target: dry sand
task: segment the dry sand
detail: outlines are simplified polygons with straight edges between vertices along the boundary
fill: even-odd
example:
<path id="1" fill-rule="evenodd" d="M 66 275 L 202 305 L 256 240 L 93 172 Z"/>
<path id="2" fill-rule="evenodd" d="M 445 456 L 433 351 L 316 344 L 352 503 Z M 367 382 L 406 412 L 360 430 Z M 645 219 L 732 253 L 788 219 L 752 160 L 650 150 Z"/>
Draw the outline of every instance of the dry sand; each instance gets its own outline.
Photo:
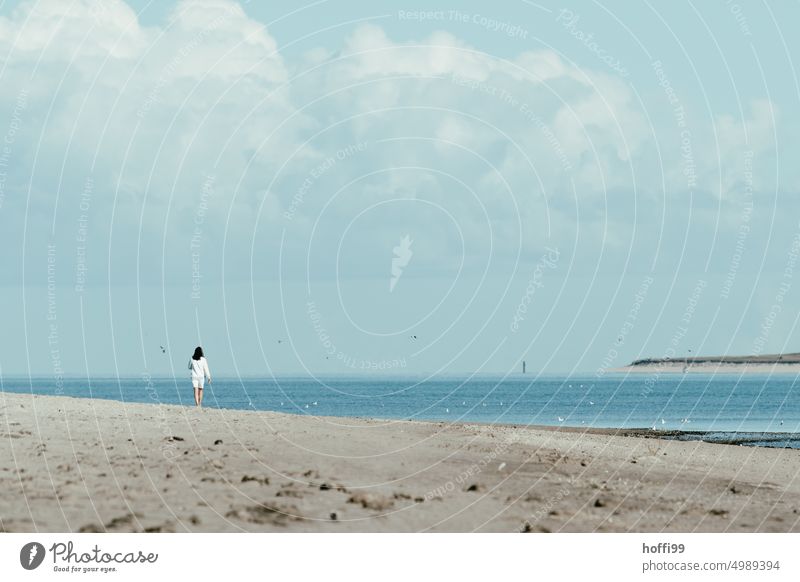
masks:
<path id="1" fill-rule="evenodd" d="M 0 393 L 0 531 L 224 531 L 415 532 L 420 531 L 571 532 L 616 531 L 800 531 L 800 451 L 672 441 L 561 429 L 311 417 L 265 412 L 222 410 Z"/>

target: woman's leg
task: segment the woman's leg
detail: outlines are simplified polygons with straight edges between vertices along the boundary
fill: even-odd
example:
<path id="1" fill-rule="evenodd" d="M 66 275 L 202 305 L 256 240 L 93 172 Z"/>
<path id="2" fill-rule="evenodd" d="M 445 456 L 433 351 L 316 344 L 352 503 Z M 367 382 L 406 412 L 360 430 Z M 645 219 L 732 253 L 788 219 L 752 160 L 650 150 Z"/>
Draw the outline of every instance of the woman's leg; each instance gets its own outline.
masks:
<path id="1" fill-rule="evenodd" d="M 196 406 L 200 406 L 200 400 L 201 390 L 197 384 L 193 384 L 194 392 L 194 397 Z"/>
<path id="2" fill-rule="evenodd" d="M 199 388 L 199 395 L 198 400 L 199 398 L 198 405 L 201 406 L 202 406 L 203 394 L 203 388 Z"/>

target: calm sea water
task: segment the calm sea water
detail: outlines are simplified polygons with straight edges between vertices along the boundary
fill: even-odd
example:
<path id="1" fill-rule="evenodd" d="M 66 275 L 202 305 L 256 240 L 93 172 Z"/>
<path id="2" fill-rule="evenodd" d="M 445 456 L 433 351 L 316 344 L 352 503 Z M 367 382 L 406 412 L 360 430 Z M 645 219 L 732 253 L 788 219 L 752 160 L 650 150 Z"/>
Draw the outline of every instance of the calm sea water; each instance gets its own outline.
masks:
<path id="1" fill-rule="evenodd" d="M 586 427 L 654 428 L 661 430 L 768 432 L 800 432 L 800 384 L 794 376 L 739 376 L 661 375 L 651 387 L 646 384 L 647 376 L 565 377 L 540 377 L 516 375 L 508 377 L 354 377 L 242 379 L 218 378 L 206 389 L 204 405 L 222 408 L 268 410 L 298 414 L 428 420 L 459 421 Z M 150 384 L 141 378 L 74 378 L 64 380 L 61 392 L 68 396 L 193 405 L 192 388 L 187 378 L 153 378 Z M 24 378 L 4 377 L 1 389 L 10 392 L 54 394 L 59 392 L 52 378 Z"/>

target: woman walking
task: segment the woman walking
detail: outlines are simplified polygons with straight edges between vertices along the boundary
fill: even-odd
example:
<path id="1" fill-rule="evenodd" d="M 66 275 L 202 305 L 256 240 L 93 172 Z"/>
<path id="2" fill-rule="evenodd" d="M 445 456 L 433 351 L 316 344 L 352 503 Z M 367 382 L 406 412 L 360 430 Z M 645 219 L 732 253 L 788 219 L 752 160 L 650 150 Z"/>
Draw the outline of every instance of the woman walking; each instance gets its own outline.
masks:
<path id="1" fill-rule="evenodd" d="M 192 357 L 189 361 L 188 367 L 191 372 L 191 378 L 194 390 L 194 395 L 196 406 L 200 407 L 202 405 L 204 381 L 207 377 L 209 383 L 211 383 L 211 377 L 207 362 L 201 346 L 197 346 Z"/>

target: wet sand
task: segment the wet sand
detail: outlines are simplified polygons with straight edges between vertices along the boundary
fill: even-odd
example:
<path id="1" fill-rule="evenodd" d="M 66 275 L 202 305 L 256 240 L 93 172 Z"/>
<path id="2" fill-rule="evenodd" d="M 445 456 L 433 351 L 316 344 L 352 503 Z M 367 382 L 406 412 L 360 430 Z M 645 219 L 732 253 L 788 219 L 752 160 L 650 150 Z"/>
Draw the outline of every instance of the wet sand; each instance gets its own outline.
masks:
<path id="1" fill-rule="evenodd" d="M 315 417 L 266 412 L 187 408 L 176 406 L 0 393 L 0 531 L 101 531 L 220 532 L 224 531 L 399 532 L 440 531 L 549 532 L 640 531 L 705 532 L 800 531 L 800 451 L 654 438 L 645 431 L 586 431 L 574 429 Z"/>

